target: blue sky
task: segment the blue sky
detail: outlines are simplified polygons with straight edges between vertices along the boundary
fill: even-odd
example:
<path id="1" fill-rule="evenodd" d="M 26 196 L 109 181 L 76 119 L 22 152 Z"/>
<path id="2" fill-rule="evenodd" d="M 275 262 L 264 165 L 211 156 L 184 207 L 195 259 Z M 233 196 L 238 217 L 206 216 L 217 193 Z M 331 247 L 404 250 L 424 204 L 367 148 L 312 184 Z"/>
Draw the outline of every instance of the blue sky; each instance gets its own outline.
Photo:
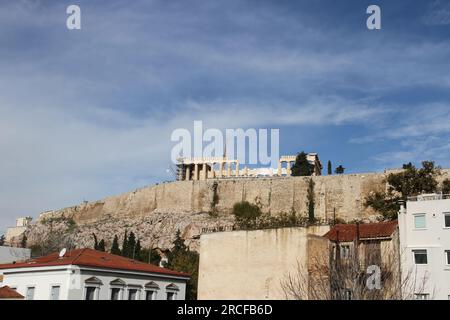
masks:
<path id="1" fill-rule="evenodd" d="M 443 167 L 450 167 L 450 3 L 446 1 L 379 1 L 344 0 L 340 1 L 213 1 L 201 0 L 179 1 L 100 1 L 0 0 L 0 231 L 13 224 L 16 216 L 30 215 L 130 190 L 170 178 L 166 172 L 170 157 L 170 133 L 176 128 L 192 128 L 194 120 L 203 120 L 205 127 L 220 128 L 280 128 L 280 153 L 288 154 L 303 150 L 318 153 L 324 163 L 329 159 L 336 165 L 341 164 L 350 172 L 380 171 L 409 161 L 434 160 Z M 377 3 L 382 9 L 382 31 L 369 31 L 366 27 L 366 7 Z M 77 31 L 66 30 L 66 6 L 78 3 L 82 12 L 82 29 Z"/>

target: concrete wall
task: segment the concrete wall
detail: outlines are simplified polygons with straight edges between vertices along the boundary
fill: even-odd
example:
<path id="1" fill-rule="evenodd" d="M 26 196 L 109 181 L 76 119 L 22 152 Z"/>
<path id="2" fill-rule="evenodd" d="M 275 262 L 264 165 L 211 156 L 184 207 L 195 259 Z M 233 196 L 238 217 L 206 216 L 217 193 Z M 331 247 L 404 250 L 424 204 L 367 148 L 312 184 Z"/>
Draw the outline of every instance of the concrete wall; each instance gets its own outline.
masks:
<path id="1" fill-rule="evenodd" d="M 0 247 L 0 264 L 3 263 L 11 263 L 15 261 L 21 261 L 29 259 L 31 255 L 31 249 L 11 247 L 1 246 Z"/>
<path id="2" fill-rule="evenodd" d="M 286 228 L 249 231 L 237 231 L 208 234 L 201 237 L 198 294 L 198 299 L 286 299 L 285 294 L 281 287 L 281 280 L 290 272 L 297 272 L 298 262 L 306 269 L 308 234 L 324 235 L 329 229 L 328 225 L 304 228 Z"/>

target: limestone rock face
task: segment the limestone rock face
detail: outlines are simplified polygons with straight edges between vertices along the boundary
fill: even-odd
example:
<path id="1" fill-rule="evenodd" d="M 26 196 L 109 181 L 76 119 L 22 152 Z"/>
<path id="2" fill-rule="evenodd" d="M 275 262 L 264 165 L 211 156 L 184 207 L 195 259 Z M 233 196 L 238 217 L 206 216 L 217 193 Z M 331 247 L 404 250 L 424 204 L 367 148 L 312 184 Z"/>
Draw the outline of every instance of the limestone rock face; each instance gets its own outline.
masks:
<path id="1" fill-rule="evenodd" d="M 179 181 L 154 185 L 94 202 L 86 202 L 75 206 L 41 214 L 35 223 L 30 226 L 27 232 L 30 245 L 39 232 L 52 229 L 45 222 L 63 222 L 62 227 L 67 227 L 74 235 L 77 246 L 92 246 L 93 240 L 92 233 L 96 234 L 98 239 L 104 239 L 109 246 L 116 233 L 121 240 L 125 229 L 132 231 L 141 239 L 143 247 L 155 247 L 165 250 L 169 249 L 178 229 L 189 246 L 194 249 L 198 249 L 198 238 L 204 229 L 227 228 L 233 225 L 233 218 L 230 213 L 235 203 L 244 200 L 259 205 L 263 213 L 274 215 L 286 213 L 307 216 L 307 191 L 309 179 L 313 179 L 315 183 L 315 217 L 321 219 L 330 219 L 334 217 L 349 221 L 357 219 L 362 220 L 373 220 L 376 214 L 371 209 L 364 206 L 364 201 L 369 192 L 386 190 L 385 173 L 368 173 L 307 177 L 229 179 L 198 181 Z M 449 176 L 449 170 L 444 170 L 442 179 Z M 219 215 L 215 218 L 210 214 L 213 210 Z"/>

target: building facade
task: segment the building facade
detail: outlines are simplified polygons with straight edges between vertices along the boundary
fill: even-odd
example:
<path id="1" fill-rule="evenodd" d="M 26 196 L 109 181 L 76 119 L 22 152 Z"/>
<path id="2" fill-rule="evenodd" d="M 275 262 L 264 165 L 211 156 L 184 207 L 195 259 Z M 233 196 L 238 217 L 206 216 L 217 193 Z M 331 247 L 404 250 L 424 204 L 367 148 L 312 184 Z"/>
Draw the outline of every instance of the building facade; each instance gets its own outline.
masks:
<path id="1" fill-rule="evenodd" d="M 330 231 L 323 236 L 329 240 L 330 258 L 328 268 L 328 282 L 325 286 L 330 287 L 329 298 L 335 300 L 369 300 L 392 299 L 401 299 L 401 289 L 399 239 L 398 224 L 396 220 L 387 222 L 356 224 L 338 224 L 332 227 Z M 367 280 L 377 272 L 378 276 L 378 284 L 374 282 L 368 285 Z"/>
<path id="2" fill-rule="evenodd" d="M 3 275 L 3 284 L 16 291 L 28 300 L 185 300 L 186 285 L 189 275 L 126 258 L 90 249 L 76 249 L 66 253 L 54 254 L 20 263 L 0 265 L 0 271 Z"/>
<path id="3" fill-rule="evenodd" d="M 400 248 L 402 256 L 402 276 L 405 282 L 407 278 L 411 278 L 411 289 L 415 299 L 434 299 L 445 300 L 450 299 L 450 195 L 432 194 L 428 194 L 410 198 L 407 202 L 402 204 L 398 217 L 400 233 Z"/>

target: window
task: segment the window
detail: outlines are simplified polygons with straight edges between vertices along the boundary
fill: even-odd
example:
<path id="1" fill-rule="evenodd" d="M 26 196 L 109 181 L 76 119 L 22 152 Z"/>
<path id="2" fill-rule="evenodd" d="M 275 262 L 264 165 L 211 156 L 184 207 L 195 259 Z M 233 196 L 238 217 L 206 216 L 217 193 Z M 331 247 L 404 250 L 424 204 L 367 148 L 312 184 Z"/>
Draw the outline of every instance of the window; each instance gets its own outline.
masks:
<path id="1" fill-rule="evenodd" d="M 59 298 L 60 286 L 52 286 L 51 289 L 51 294 L 50 299 L 53 300 L 59 300 Z"/>
<path id="2" fill-rule="evenodd" d="M 427 251 L 425 250 L 413 250 L 415 264 L 427 264 Z"/>
<path id="3" fill-rule="evenodd" d="M 96 277 L 91 277 L 85 280 L 85 300 L 97 300 L 100 289 L 100 288 L 103 284 L 101 280 Z"/>
<path id="4" fill-rule="evenodd" d="M 444 224 L 446 228 L 450 228 L 450 213 L 444 213 Z"/>
<path id="5" fill-rule="evenodd" d="M 29 300 L 34 300 L 35 287 L 28 287 L 27 290 L 26 295 L 26 299 Z"/>
<path id="6" fill-rule="evenodd" d="M 340 257 L 343 259 L 348 259 L 350 256 L 350 246 L 348 245 L 341 245 L 340 248 Z"/>
<path id="7" fill-rule="evenodd" d="M 175 300 L 176 294 L 175 292 L 167 292 L 167 300 Z"/>
<path id="8" fill-rule="evenodd" d="M 450 250 L 446 250 L 445 252 L 446 260 L 446 264 L 449 265 L 450 265 Z"/>
<path id="9" fill-rule="evenodd" d="M 176 300 L 176 295 L 179 290 L 178 286 L 173 283 L 172 283 L 166 286 L 166 296 L 167 300 Z"/>
<path id="10" fill-rule="evenodd" d="M 428 300 L 429 298 L 429 294 L 415 294 L 415 300 Z"/>
<path id="11" fill-rule="evenodd" d="M 111 300 L 120 300 L 121 296 L 120 298 L 121 292 L 121 288 L 112 288 L 111 291 Z"/>
<path id="12" fill-rule="evenodd" d="M 425 229 L 426 227 L 426 215 L 424 214 L 416 214 L 418 215 L 414 215 L 414 223 L 415 229 Z"/>
<path id="13" fill-rule="evenodd" d="M 156 291 L 152 290 L 147 290 L 146 293 L 146 299 L 144 300 L 156 300 Z"/>
<path id="14" fill-rule="evenodd" d="M 138 300 L 138 289 L 129 289 L 128 292 L 128 300 Z"/>
<path id="15" fill-rule="evenodd" d="M 97 287 L 86 287 L 85 301 L 86 300 L 95 300 L 96 288 Z"/>

